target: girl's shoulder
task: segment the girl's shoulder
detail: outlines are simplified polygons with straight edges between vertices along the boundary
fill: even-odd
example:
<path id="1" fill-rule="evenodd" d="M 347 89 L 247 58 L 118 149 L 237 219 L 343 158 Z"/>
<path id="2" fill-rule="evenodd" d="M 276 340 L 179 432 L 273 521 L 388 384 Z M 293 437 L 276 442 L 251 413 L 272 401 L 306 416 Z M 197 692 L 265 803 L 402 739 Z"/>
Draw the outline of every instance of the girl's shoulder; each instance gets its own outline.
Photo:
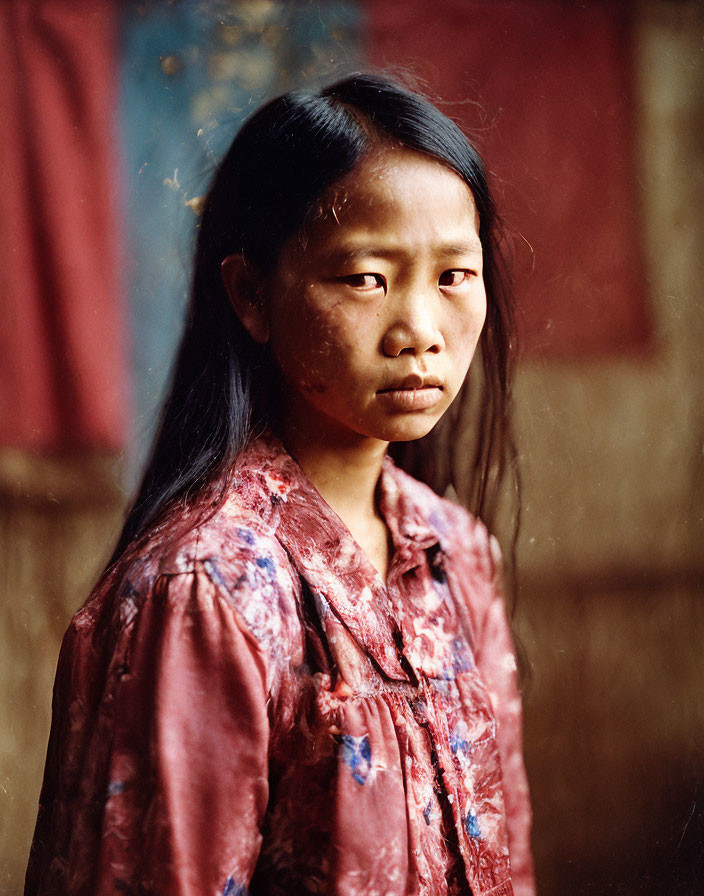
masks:
<path id="1" fill-rule="evenodd" d="M 133 636 L 143 619 L 157 617 L 169 625 L 169 617 L 190 614 L 216 615 L 224 613 L 234 616 L 237 625 L 266 653 L 268 648 L 287 635 L 295 638 L 298 622 L 296 607 L 298 579 L 288 557 L 271 528 L 235 496 L 230 496 L 222 506 L 205 511 L 201 507 L 195 518 L 172 512 L 125 553 L 100 581 L 87 601 L 72 620 L 68 635 L 101 639 L 114 643 Z"/>
<path id="2" fill-rule="evenodd" d="M 231 597 L 246 590 L 246 584 L 261 584 L 258 577 L 264 574 L 269 582 L 276 582 L 284 591 L 294 578 L 294 572 L 287 554 L 276 537 L 276 531 L 256 510 L 240 500 L 235 491 L 213 512 L 207 512 L 193 525 L 186 524 L 186 530 L 175 539 L 157 534 L 147 548 L 148 564 L 148 575 L 163 576 L 204 573 L 220 588 Z"/>

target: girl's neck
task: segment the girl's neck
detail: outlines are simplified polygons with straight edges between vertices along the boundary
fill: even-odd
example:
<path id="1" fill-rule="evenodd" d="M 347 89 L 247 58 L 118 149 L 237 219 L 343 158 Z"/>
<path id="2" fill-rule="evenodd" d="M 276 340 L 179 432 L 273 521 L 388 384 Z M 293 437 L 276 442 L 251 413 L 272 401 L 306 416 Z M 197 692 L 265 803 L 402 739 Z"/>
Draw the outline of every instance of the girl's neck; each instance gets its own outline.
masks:
<path id="1" fill-rule="evenodd" d="M 380 574 L 385 578 L 389 560 L 388 531 L 378 508 L 377 489 L 382 466 L 388 443 L 373 439 L 341 433 L 336 439 L 328 432 L 322 438 L 317 427 L 284 420 L 278 425 L 278 432 L 286 447 L 327 503 L 339 516 Z"/>

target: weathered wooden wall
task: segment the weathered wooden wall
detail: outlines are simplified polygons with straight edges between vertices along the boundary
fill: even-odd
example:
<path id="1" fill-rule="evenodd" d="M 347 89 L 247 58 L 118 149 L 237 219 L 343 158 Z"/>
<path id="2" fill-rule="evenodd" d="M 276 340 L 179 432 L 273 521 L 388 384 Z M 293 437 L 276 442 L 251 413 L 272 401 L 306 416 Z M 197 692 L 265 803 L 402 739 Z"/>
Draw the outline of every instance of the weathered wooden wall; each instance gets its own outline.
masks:
<path id="1" fill-rule="evenodd" d="M 704 399 L 704 7 L 696 2 L 640 3 L 637 49 L 639 94 L 638 175 L 641 188 L 645 259 L 656 326 L 656 348 L 651 358 L 607 360 L 589 364 L 524 364 L 519 377 L 518 403 L 526 489 L 519 565 L 524 577 L 517 618 L 534 674 L 526 694 L 526 755 L 534 796 L 536 857 L 542 894 L 704 893 Z"/>
<path id="2" fill-rule="evenodd" d="M 518 384 L 519 430 L 525 470 L 524 522 L 519 557 L 522 579 L 517 625 L 528 652 L 533 678 L 526 691 L 526 753 L 535 806 L 535 847 L 541 894 L 694 894 L 702 891 L 704 842 L 704 649 L 704 458 L 704 251 L 704 8 L 697 0 L 639 2 L 639 178 L 642 188 L 645 255 L 658 340 L 652 357 L 583 363 L 523 363 Z M 108 555 L 123 501 L 116 462 L 107 458 L 31 462 L 14 454 L 0 456 L 0 794 L 0 894 L 19 894 L 35 815 L 49 721 L 51 684 L 61 633 Z"/>
<path id="3" fill-rule="evenodd" d="M 21 894 L 39 795 L 51 713 L 51 693 L 60 640 L 71 616 L 86 597 L 109 554 L 111 541 L 115 540 L 123 497 L 115 484 L 120 472 L 116 461 L 109 458 L 87 458 L 39 460 L 4 451 L 0 455 L 0 717 L 0 894 Z"/>

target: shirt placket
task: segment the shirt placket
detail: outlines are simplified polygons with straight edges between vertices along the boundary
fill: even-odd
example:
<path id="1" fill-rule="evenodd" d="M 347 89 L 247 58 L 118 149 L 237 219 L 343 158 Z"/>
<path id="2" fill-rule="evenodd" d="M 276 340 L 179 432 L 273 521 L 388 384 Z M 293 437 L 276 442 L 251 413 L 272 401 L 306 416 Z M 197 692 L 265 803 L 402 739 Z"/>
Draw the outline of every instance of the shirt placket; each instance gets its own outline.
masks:
<path id="1" fill-rule="evenodd" d="M 465 821 L 466 810 L 451 752 L 447 727 L 442 721 L 442 713 L 438 713 L 436 705 L 437 696 L 422 669 L 418 668 L 405 648 L 415 635 L 410 619 L 407 590 L 403 585 L 404 577 L 415 571 L 419 575 L 420 568 L 428 562 L 426 550 L 431 545 L 419 545 L 410 543 L 397 550 L 390 568 L 388 580 L 388 595 L 390 605 L 398 626 L 397 646 L 399 653 L 399 661 L 412 672 L 417 684 L 415 695 L 409 695 L 409 704 L 417 724 L 425 730 L 429 741 L 434 767 L 436 793 L 444 821 L 445 835 L 448 839 L 451 855 L 453 850 L 459 853 L 460 860 L 455 869 L 457 891 L 469 894 L 480 891 L 472 889 L 472 856 L 467 847 L 467 833 Z M 414 606 L 413 611 L 419 610 Z"/>
<path id="2" fill-rule="evenodd" d="M 447 715 L 445 687 L 451 690 L 453 683 L 442 679 L 438 682 L 428 678 L 406 648 L 415 634 L 412 619 L 422 612 L 422 601 L 413 601 L 407 592 L 411 584 L 403 578 L 415 568 L 415 582 L 422 581 L 425 589 L 434 587 L 428 548 L 433 552 L 432 566 L 443 566 L 443 552 L 431 545 L 416 546 L 408 545 L 392 566 L 389 578 L 389 601 L 398 624 L 398 638 L 399 660 L 414 676 L 416 683 L 415 696 L 409 696 L 410 707 L 417 723 L 426 731 L 433 760 L 437 795 L 444 822 L 444 828 L 451 854 L 456 854 L 459 858 L 454 868 L 457 892 L 474 894 L 474 896 L 510 896 L 512 890 L 510 881 L 505 880 L 487 888 L 480 866 L 495 844 L 486 843 L 478 826 L 474 803 L 475 794 L 467 791 L 460 783 L 460 773 L 451 746 Z"/>

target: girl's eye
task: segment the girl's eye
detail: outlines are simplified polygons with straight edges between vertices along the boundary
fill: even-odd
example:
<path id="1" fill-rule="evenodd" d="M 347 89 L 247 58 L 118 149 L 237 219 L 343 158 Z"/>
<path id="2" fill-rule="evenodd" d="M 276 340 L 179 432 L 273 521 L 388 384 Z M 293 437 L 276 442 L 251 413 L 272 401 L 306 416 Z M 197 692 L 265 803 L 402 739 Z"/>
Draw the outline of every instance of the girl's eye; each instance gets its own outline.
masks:
<path id="1" fill-rule="evenodd" d="M 475 272 L 465 269 L 452 269 L 446 271 L 441 274 L 438 282 L 440 286 L 451 287 L 456 287 L 460 285 L 471 278 Z"/>
<path id="2" fill-rule="evenodd" d="M 385 289 L 386 284 L 384 279 L 381 275 L 373 273 L 362 273 L 358 274 L 348 275 L 341 278 L 342 281 L 353 288 L 368 291 L 378 289 Z"/>

